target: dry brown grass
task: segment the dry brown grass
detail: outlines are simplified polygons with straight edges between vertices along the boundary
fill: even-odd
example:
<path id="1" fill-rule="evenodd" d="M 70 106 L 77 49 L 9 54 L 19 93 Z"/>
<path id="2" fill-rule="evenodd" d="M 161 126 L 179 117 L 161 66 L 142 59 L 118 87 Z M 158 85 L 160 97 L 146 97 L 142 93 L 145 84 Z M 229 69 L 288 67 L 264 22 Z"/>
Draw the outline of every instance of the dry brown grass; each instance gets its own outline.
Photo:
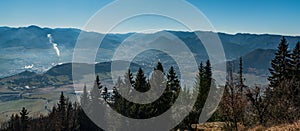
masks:
<path id="1" fill-rule="evenodd" d="M 270 127 L 257 126 L 253 128 L 249 129 L 249 131 L 300 131 L 300 119 L 299 121 L 289 124 L 283 124 Z"/>
<path id="2" fill-rule="evenodd" d="M 299 121 L 289 124 L 283 124 L 270 127 L 265 127 L 260 125 L 249 129 L 245 129 L 243 126 L 239 125 L 239 130 L 252 131 L 300 131 L 300 119 Z M 226 123 L 222 122 L 206 122 L 208 123 L 200 124 L 194 124 L 192 125 L 193 129 L 196 129 L 196 125 L 199 131 L 222 131 L 226 130 L 225 127 L 226 127 Z"/>
<path id="3" fill-rule="evenodd" d="M 196 128 L 200 131 L 222 131 L 225 125 L 225 123 L 223 122 L 206 122 L 208 123 L 198 124 L 193 124 L 192 127 L 193 129 L 197 129 Z"/>

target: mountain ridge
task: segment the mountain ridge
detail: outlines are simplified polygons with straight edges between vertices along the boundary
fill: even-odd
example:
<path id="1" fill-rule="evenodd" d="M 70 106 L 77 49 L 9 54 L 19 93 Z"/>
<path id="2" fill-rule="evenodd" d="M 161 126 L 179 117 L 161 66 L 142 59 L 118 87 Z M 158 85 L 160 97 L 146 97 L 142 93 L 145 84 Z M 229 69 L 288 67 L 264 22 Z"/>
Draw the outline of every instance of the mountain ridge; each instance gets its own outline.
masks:
<path id="1" fill-rule="evenodd" d="M 82 33 L 85 35 L 80 39 L 86 44 L 93 42 L 104 35 L 96 32 L 86 32 L 79 29 L 71 28 L 43 28 L 33 25 L 28 27 L 20 27 L 16 28 L 6 27 L 0 27 L 0 51 L 2 55 L 0 58 L 1 65 L 0 66 L 0 77 L 8 76 L 19 73 L 26 70 L 32 70 L 41 73 L 52 67 L 58 63 L 68 63 L 72 62 L 72 59 L 74 47 L 78 39 L 79 34 Z M 234 35 L 223 33 L 218 33 L 219 37 L 222 42 L 227 60 L 234 60 L 241 56 L 243 56 L 257 49 L 276 49 L 282 36 L 280 35 L 270 35 L 262 34 L 262 35 L 243 33 L 238 33 Z M 125 34 L 107 34 L 103 40 L 101 46 L 99 47 L 101 51 L 96 54 L 96 62 L 101 62 L 110 61 L 115 51 L 121 43 L 126 42 L 133 33 L 129 33 Z M 160 32 L 166 31 L 181 39 L 194 54 L 198 64 L 202 61 L 208 60 L 208 55 L 201 41 L 197 37 L 194 32 L 178 31 L 171 31 L 165 30 Z M 140 41 L 128 41 L 134 44 L 145 43 L 146 45 L 155 42 L 163 41 L 163 39 L 151 39 L 160 34 L 158 32 L 150 34 L 134 34 L 139 36 Z M 47 37 L 47 34 L 51 34 L 60 51 L 61 56 L 57 57 L 55 52 Z M 290 50 L 295 46 L 296 42 L 300 40 L 300 36 L 285 36 L 289 43 Z M 27 69 L 28 65 L 33 65 L 32 69 Z M 197 31 L 200 33 L 215 33 L 213 32 L 207 32 Z M 141 62 L 145 57 L 140 57 Z M 168 40 L 167 42 L 172 42 L 172 40 Z M 145 64 L 149 64 L 147 60 Z M 164 58 L 161 59 L 163 62 Z M 157 61 L 153 59 L 152 61 Z"/>
<path id="2" fill-rule="evenodd" d="M 77 63 L 66 63 L 61 65 L 57 65 L 51 68 L 45 72 L 41 74 L 27 70 L 17 74 L 8 77 L 0 78 L 0 85 L 5 86 L 13 85 L 18 86 L 40 87 L 53 86 L 60 86 L 64 85 L 73 84 L 72 77 L 75 76 L 77 77 L 74 79 L 83 79 L 85 75 L 89 75 L 93 73 L 88 70 L 86 71 L 81 69 L 93 68 L 95 65 L 95 73 L 103 75 L 102 78 L 107 80 L 110 79 L 111 67 L 112 62 L 104 62 L 95 64 Z M 268 70 L 270 63 L 274 56 L 276 50 L 270 49 L 256 49 L 256 50 L 247 54 L 243 57 L 244 73 L 247 74 L 256 74 L 254 75 L 265 77 L 269 75 Z M 113 61 L 119 66 L 126 66 L 128 63 L 132 72 L 136 72 L 141 66 L 144 69 L 145 73 L 149 75 L 154 67 L 147 65 L 141 65 L 124 61 Z M 233 65 L 234 71 L 237 72 L 239 64 L 239 59 L 237 59 L 232 61 Z M 213 65 L 213 68 L 218 69 L 218 66 L 223 66 L 223 64 L 218 65 Z M 253 59 L 258 60 L 257 62 L 252 63 Z M 72 72 L 73 69 L 77 70 L 77 72 Z M 42 81 L 51 81 L 46 83 Z M 18 84 L 22 83 L 22 85 Z M 266 56 L 268 57 L 261 57 Z M 73 75 L 71 74 L 76 73 Z"/>

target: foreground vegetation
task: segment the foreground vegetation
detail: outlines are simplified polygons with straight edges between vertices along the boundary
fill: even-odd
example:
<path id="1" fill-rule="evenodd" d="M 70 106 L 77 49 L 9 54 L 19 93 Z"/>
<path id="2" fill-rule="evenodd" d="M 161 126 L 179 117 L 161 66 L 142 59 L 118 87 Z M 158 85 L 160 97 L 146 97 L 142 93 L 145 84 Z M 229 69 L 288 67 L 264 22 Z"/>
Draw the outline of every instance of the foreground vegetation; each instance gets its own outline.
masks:
<path id="1" fill-rule="evenodd" d="M 204 64 L 200 64 L 193 89 L 186 87 L 181 87 L 176 71 L 171 67 L 166 74 L 161 63 L 158 63 L 154 70 L 155 72 L 148 77 L 145 76 L 143 70 L 140 68 L 134 77 L 130 70 L 122 77 L 119 78 L 111 94 L 108 89 L 102 85 L 99 77 L 97 77 L 91 90 L 87 92 L 87 88 L 85 85 L 80 103 L 73 103 L 65 97 L 62 91 L 58 104 L 53 108 L 48 115 L 33 118 L 29 116 L 30 112 L 23 108 L 19 114 L 12 115 L 10 120 L 2 124 L 1 130 L 28 130 L 32 131 L 37 130 L 101 130 L 92 120 L 103 121 L 108 123 L 106 129 L 115 130 L 121 130 L 131 125 L 123 121 L 110 127 L 109 121 L 118 121 L 118 119 L 109 115 L 104 105 L 107 104 L 116 111 L 124 116 L 137 119 L 145 119 L 158 116 L 170 109 L 181 92 L 187 99 L 196 94 L 197 95 L 196 104 L 192 106 L 192 111 L 174 129 L 182 129 L 193 130 L 198 127 L 192 124 L 199 123 L 199 114 L 208 112 L 202 112 L 208 95 L 212 88 L 216 88 L 212 74 L 210 62 L 209 60 Z M 288 49 L 288 45 L 286 39 L 282 38 L 275 56 L 271 64 L 269 80 L 270 84 L 264 87 L 260 86 L 250 87 L 244 84 L 242 58 L 240 60 L 239 72 L 234 73 L 230 61 L 228 64 L 228 75 L 222 99 L 216 111 L 208 121 L 211 122 L 219 122 L 223 123 L 222 130 L 237 130 L 254 129 L 259 126 L 262 130 L 270 128 L 275 125 L 280 125 L 288 123 L 297 123 L 300 119 L 300 43 L 298 42 L 291 53 Z M 139 104 L 131 102 L 121 96 L 119 91 L 124 91 L 121 93 L 131 93 L 133 88 L 140 92 L 145 92 L 149 90 L 151 81 L 155 81 L 155 88 L 161 88 L 167 86 L 161 97 L 154 102 L 149 104 Z M 167 118 L 171 121 L 177 118 L 176 113 L 181 110 L 174 110 L 175 114 Z M 186 101 L 180 101 L 183 106 Z M 223 92 L 217 92 L 220 96 Z M 136 100 L 141 98 L 132 98 Z"/>

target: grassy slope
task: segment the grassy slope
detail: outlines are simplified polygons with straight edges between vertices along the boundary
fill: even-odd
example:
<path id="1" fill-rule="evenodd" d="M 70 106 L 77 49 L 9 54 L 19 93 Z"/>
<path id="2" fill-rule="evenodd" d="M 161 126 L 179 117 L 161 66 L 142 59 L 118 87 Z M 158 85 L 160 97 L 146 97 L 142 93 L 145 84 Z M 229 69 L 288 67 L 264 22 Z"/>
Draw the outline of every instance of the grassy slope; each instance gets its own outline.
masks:
<path id="1" fill-rule="evenodd" d="M 34 93 L 25 93 L 19 98 L 14 100 L 6 101 L 0 101 L 0 122 L 3 121 L 8 120 L 13 113 L 19 113 L 19 112 L 22 108 L 23 107 L 27 108 L 30 113 L 31 116 L 36 117 L 42 114 L 47 114 L 54 104 L 55 106 L 60 95 L 60 92 L 63 91 L 65 92 L 66 96 L 73 100 L 74 96 L 72 93 L 72 88 L 69 87 L 71 86 L 65 86 L 63 87 L 59 88 L 47 87 L 49 88 L 38 89 L 34 90 Z"/>

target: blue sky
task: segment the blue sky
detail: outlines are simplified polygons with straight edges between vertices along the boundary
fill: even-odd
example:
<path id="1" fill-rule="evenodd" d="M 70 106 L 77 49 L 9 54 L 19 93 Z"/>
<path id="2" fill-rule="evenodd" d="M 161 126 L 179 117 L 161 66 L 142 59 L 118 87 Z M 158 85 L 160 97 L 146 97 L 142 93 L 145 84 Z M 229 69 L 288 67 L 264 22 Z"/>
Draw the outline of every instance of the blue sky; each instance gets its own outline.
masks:
<path id="1" fill-rule="evenodd" d="M 300 4 L 300 0 L 186 0 L 203 12 L 218 32 L 222 32 L 234 34 L 239 32 L 248 33 L 257 33 L 261 34 L 266 33 L 273 34 L 296 35 L 300 35 L 300 12 L 299 8 Z M 59 27 L 69 27 L 82 28 L 89 19 L 92 16 L 100 9 L 114 1 L 110 0 L 0 0 L 0 26 L 10 26 L 17 27 L 22 26 L 35 25 L 54 28 Z M 124 26 L 122 29 L 123 32 L 127 32 L 138 31 L 137 26 L 149 25 L 158 18 L 153 19 L 149 18 L 145 18 L 134 21 L 135 23 L 130 26 Z M 159 25 L 163 23 L 166 25 L 173 25 L 165 28 L 161 26 L 154 27 L 156 30 L 163 29 L 178 30 L 182 29 L 176 24 L 166 19 L 160 21 Z M 113 16 L 118 13 L 118 8 L 110 14 Z M 190 12 L 186 12 L 187 15 Z"/>

